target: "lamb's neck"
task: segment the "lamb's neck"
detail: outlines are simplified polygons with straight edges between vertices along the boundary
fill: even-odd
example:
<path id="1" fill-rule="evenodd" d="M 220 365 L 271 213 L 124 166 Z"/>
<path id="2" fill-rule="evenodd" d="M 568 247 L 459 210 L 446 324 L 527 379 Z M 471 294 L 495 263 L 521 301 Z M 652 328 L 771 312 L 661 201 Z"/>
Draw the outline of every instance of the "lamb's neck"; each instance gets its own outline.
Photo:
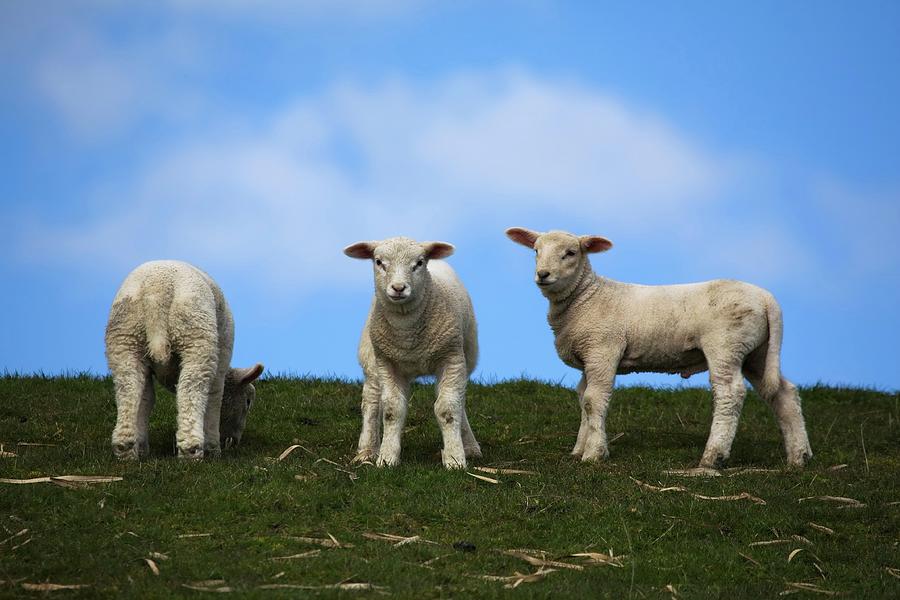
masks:
<path id="1" fill-rule="evenodd" d="M 567 313 L 570 309 L 586 301 L 600 290 L 602 280 L 593 271 L 588 260 L 584 264 L 574 283 L 566 288 L 556 293 L 547 294 L 550 306 L 549 307 L 548 319 L 552 325 L 558 323 Z"/>

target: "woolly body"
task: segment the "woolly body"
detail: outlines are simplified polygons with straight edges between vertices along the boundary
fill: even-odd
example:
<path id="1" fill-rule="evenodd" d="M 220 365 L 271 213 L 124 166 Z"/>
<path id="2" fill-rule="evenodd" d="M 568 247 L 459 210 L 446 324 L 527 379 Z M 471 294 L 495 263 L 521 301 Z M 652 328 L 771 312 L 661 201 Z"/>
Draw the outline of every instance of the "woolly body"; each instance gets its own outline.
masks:
<path id="1" fill-rule="evenodd" d="M 206 273 L 187 263 L 176 261 L 152 261 L 139 266 L 127 276 L 114 298 L 106 330 L 106 357 L 116 387 L 117 421 L 112 436 L 113 451 L 121 459 L 136 459 L 148 454 L 148 421 L 155 399 L 153 378 L 176 395 L 178 414 L 176 441 L 179 457 L 194 458 L 219 454 L 222 444 L 240 441 L 249 407 L 256 395 L 251 382 L 262 373 L 262 364 L 246 369 L 230 369 L 234 337 L 234 326 L 231 312 L 220 288 Z"/>
<path id="2" fill-rule="evenodd" d="M 365 375 L 362 399 L 363 425 L 358 447 L 357 461 L 374 459 L 379 466 L 398 464 L 400 456 L 400 438 L 405 418 L 410 383 L 418 376 L 433 375 L 437 377 L 437 397 L 434 410 L 445 441 L 441 459 L 447 468 L 464 468 L 467 456 L 481 456 L 480 448 L 472 433 L 465 411 L 465 391 L 469 375 L 477 364 L 477 327 L 472 303 L 463 285 L 451 267 L 442 261 L 429 259 L 449 256 L 453 246 L 436 242 L 421 244 L 407 238 L 392 238 L 381 242 L 361 242 L 345 249 L 345 253 L 356 258 L 372 258 L 375 271 L 375 296 L 360 340 L 358 356 Z M 378 438 L 383 425 L 384 434 L 380 443 Z"/>
<path id="3" fill-rule="evenodd" d="M 616 374 L 639 372 L 679 373 L 684 377 L 709 370 L 715 410 L 710 434 L 700 465 L 706 467 L 721 466 L 728 458 L 745 396 L 744 377 L 748 378 L 762 398 L 772 405 L 783 434 L 788 463 L 800 467 L 812 456 L 796 387 L 781 375 L 780 358 L 782 335 L 782 315 L 775 298 L 766 290 L 741 281 L 717 280 L 693 284 L 650 286 L 623 283 L 595 275 L 587 254 L 611 248 L 610 241 L 594 236 L 579 236 L 557 231 L 542 234 L 514 227 L 506 232 L 512 240 L 537 250 L 536 282 L 550 302 L 548 321 L 553 329 L 558 356 L 568 365 L 584 372 L 577 389 L 582 409 L 582 420 L 573 454 L 588 462 L 609 456 L 605 427 L 606 413 Z"/>

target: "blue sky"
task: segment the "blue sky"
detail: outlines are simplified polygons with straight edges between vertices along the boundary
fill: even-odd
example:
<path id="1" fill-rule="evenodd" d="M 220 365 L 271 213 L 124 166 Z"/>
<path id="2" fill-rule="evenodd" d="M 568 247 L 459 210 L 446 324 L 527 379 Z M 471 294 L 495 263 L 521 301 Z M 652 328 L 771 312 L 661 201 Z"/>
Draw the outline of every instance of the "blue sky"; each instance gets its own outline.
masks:
<path id="1" fill-rule="evenodd" d="M 531 376 L 574 384 L 578 377 L 556 358 L 543 299 L 532 283 L 533 257 L 502 234 L 511 225 L 605 235 L 616 243 L 612 251 L 592 258 L 595 271 L 615 279 L 651 284 L 738 277 L 770 289 L 782 303 L 785 319 L 783 371 L 795 381 L 900 388 L 897 305 L 900 296 L 900 4 L 894 2 L 499 2 L 214 0 L 22 2 L 0 4 L 0 201 L 6 233 L 1 238 L 0 369 L 21 372 L 106 371 L 102 339 L 109 304 L 124 275 L 146 259 L 181 258 L 204 268 L 222 285 L 236 319 L 235 364 L 263 361 L 272 372 L 359 377 L 354 352 L 373 288 L 370 267 L 340 253 L 348 243 L 400 234 L 455 243 L 458 252 L 450 260 L 470 289 L 479 319 L 483 378 Z M 679 384 L 679 377 L 632 375 L 619 381 Z M 704 385 L 705 374 L 687 383 Z"/>

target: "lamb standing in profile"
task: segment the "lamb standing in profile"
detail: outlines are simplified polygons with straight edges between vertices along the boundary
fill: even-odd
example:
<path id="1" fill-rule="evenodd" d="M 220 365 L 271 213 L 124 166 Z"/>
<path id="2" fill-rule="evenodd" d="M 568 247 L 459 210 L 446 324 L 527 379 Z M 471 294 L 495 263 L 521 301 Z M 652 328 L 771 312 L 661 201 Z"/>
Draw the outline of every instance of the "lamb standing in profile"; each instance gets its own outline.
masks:
<path id="1" fill-rule="evenodd" d="M 115 296 L 106 330 L 106 355 L 115 386 L 117 420 L 112 436 L 113 451 L 119 459 L 138 459 L 148 454 L 148 422 L 155 400 L 153 377 L 176 395 L 178 416 L 176 442 L 178 457 L 194 459 L 220 455 L 221 447 L 239 443 L 255 393 L 252 383 L 264 371 L 261 363 L 246 369 L 230 369 L 234 335 L 233 317 L 220 288 L 206 273 L 187 263 L 175 261 L 153 261 L 141 265 L 129 274 Z"/>
<path id="2" fill-rule="evenodd" d="M 443 437 L 442 462 L 447 469 L 466 467 L 466 457 L 481 457 L 481 451 L 469 424 L 465 410 L 465 393 L 469 376 L 477 362 L 477 329 L 473 307 L 467 292 L 451 267 L 440 259 L 450 256 L 455 247 L 443 242 L 417 242 L 409 238 L 397 237 L 381 241 L 358 242 L 343 249 L 348 257 L 373 260 L 375 295 L 360 341 L 358 357 L 365 376 L 362 397 L 362 429 L 355 461 L 376 460 L 377 466 L 393 466 L 400 462 L 401 436 L 406 416 L 410 384 L 417 376 L 436 375 L 437 395 L 434 409 Z M 383 439 L 379 445 L 380 424 L 383 420 Z"/>
<path id="3" fill-rule="evenodd" d="M 608 457 L 608 446 L 604 423 L 616 373 L 649 372 L 679 373 L 685 377 L 708 370 L 715 404 L 710 434 L 700 463 L 701 467 L 721 467 L 729 456 L 745 395 L 744 377 L 748 378 L 760 396 L 772 406 L 783 435 L 788 465 L 803 466 L 812 456 L 796 387 L 780 374 L 780 354 L 782 338 L 782 313 L 772 294 L 760 288 L 740 281 L 720 280 L 684 285 L 650 286 L 620 283 L 594 274 L 587 254 L 608 250 L 613 244 L 603 237 L 575 235 L 559 231 L 541 233 L 521 228 L 510 228 L 505 232 L 510 239 L 536 251 L 535 281 L 550 304 L 548 316 L 559 357 L 568 365 L 584 372 L 577 388 L 582 412 L 581 424 L 572 454 L 588 462 Z"/>

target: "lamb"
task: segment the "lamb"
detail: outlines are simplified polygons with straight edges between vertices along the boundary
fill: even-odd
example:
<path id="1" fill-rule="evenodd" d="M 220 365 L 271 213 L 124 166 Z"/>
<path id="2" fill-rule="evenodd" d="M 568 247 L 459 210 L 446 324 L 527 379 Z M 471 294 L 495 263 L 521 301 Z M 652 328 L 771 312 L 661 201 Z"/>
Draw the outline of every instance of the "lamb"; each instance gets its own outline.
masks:
<path id="1" fill-rule="evenodd" d="M 773 409 L 782 432 L 788 465 L 801 467 L 812 457 L 797 388 L 781 375 L 782 314 L 778 303 L 768 291 L 744 282 L 728 280 L 679 285 L 649 286 L 621 283 L 594 274 L 587 254 L 607 251 L 613 243 L 600 236 L 578 236 L 560 231 L 541 233 L 518 227 L 505 231 L 510 240 L 536 250 L 536 283 L 549 302 L 548 320 L 554 332 L 557 351 L 564 363 L 583 372 L 577 390 L 581 407 L 581 423 L 572 454 L 586 461 L 596 461 L 609 455 L 605 424 L 608 405 L 616 373 L 649 372 L 678 373 L 683 377 L 709 370 L 714 402 L 711 430 L 700 464 L 701 468 L 720 468 L 729 457 L 745 395 L 744 376 Z"/>
<path id="2" fill-rule="evenodd" d="M 480 447 L 473 434 L 465 410 L 465 393 L 469 376 L 476 366 L 478 351 L 476 322 L 472 303 L 463 285 L 449 265 L 439 260 L 451 256 L 455 247 L 445 242 L 418 242 L 402 236 L 384 240 L 357 242 L 343 249 L 348 257 L 373 260 L 375 294 L 359 345 L 358 357 L 365 376 L 362 395 L 362 429 L 354 462 L 375 460 L 377 466 L 394 466 L 400 462 L 401 436 L 406 416 L 410 384 L 417 376 L 436 375 L 437 396 L 433 409 L 443 436 L 442 462 L 447 469 L 466 468 L 466 457 L 481 457 Z M 380 429 L 379 421 L 383 421 L 383 437 L 379 445 Z"/>
<path id="3" fill-rule="evenodd" d="M 234 336 L 233 317 L 221 290 L 208 274 L 187 263 L 176 261 L 152 261 L 140 265 L 128 275 L 116 294 L 111 308 L 105 336 L 107 359 L 114 383 L 118 418 L 112 434 L 112 450 L 119 459 L 134 460 L 148 455 L 148 422 L 155 400 L 153 377 L 176 395 L 178 412 L 176 437 L 177 453 L 180 458 L 195 459 L 220 456 L 221 447 L 240 443 L 248 412 L 255 399 L 255 389 L 252 383 L 264 371 L 261 363 L 247 369 L 230 369 Z"/>

